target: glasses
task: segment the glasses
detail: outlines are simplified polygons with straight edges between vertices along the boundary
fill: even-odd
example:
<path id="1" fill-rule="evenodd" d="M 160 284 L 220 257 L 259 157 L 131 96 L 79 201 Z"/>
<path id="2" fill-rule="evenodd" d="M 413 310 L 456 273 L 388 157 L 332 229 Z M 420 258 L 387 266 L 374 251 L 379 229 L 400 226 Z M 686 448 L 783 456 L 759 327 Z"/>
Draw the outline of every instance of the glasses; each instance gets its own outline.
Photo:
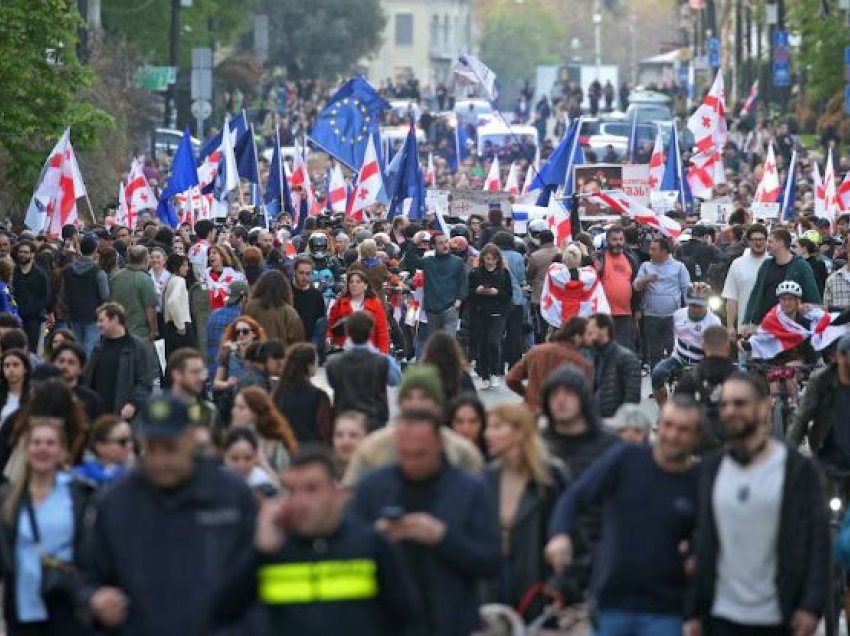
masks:
<path id="1" fill-rule="evenodd" d="M 251 329 L 249 328 L 238 328 L 234 330 L 234 332 L 237 336 L 242 335 L 249 335 L 253 333 Z"/>
<path id="2" fill-rule="evenodd" d="M 129 445 L 132 441 L 130 437 L 121 437 L 119 438 L 107 438 L 107 442 L 116 444 L 120 446 L 125 447 Z"/>
<path id="3" fill-rule="evenodd" d="M 747 405 L 753 401 L 750 399 L 746 399 L 741 398 L 737 399 L 729 400 L 724 400 L 720 402 L 720 409 L 726 408 L 733 407 L 731 408 L 739 409 Z"/>

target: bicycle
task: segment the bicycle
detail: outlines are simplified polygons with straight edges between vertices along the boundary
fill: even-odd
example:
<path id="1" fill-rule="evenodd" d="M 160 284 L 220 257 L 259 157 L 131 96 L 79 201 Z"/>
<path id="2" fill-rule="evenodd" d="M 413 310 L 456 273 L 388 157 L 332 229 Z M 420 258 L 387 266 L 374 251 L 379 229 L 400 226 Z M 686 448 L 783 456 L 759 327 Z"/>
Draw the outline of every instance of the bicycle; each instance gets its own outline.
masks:
<path id="1" fill-rule="evenodd" d="M 770 422 L 770 431 L 772 436 L 783 441 L 787 432 L 790 417 L 797 405 L 811 373 L 819 365 L 807 364 L 793 364 L 777 365 L 765 362 L 749 361 L 746 366 L 748 370 L 757 370 L 762 372 L 770 387 L 771 398 L 773 403 Z"/>

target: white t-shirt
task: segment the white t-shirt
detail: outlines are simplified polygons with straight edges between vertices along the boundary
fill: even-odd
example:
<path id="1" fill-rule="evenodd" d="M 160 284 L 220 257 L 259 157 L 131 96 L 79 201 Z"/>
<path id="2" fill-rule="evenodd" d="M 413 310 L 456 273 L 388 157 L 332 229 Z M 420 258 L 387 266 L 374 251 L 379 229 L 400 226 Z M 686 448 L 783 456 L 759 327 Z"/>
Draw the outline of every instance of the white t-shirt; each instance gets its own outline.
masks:
<path id="1" fill-rule="evenodd" d="M 727 300 L 731 299 L 737 301 L 738 305 L 737 323 L 739 327 L 743 324 L 748 302 L 755 284 L 758 272 L 767 255 L 766 251 L 761 257 L 754 257 L 748 247 L 743 255 L 734 260 L 729 268 L 721 296 Z"/>
<path id="2" fill-rule="evenodd" d="M 716 587 L 711 615 L 744 625 L 777 625 L 783 622 L 776 583 L 778 554 L 778 540 L 787 451 L 784 445 L 770 440 L 768 454 L 752 465 L 742 466 L 727 456 L 723 458 L 712 493 L 712 504 L 719 541 Z"/>

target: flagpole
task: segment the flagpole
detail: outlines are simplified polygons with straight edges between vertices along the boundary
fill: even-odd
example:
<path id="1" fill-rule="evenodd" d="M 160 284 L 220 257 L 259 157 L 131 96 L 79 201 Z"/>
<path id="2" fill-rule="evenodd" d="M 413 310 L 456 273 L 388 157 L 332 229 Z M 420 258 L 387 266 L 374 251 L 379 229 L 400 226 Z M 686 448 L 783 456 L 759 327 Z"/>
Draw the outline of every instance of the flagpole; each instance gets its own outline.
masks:
<path id="1" fill-rule="evenodd" d="M 97 221 L 93 209 L 87 190 L 84 196 L 91 219 L 92 223 L 92 227 L 97 226 Z"/>

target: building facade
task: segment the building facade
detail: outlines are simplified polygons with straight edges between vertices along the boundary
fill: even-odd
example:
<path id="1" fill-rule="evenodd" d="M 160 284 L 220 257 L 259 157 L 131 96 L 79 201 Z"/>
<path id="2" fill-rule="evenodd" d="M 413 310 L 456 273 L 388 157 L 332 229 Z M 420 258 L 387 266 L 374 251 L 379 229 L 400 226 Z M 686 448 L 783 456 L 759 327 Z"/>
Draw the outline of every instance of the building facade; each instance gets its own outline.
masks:
<path id="1" fill-rule="evenodd" d="M 460 50 L 473 51 L 472 0 L 383 0 L 384 11 L 387 19 L 383 34 L 383 42 L 380 51 L 372 58 L 364 61 L 365 72 L 374 86 L 384 85 L 388 79 L 403 81 L 412 77 L 418 79 L 421 87 L 433 89 L 440 83 L 446 83 L 450 80 L 451 68 Z"/>

